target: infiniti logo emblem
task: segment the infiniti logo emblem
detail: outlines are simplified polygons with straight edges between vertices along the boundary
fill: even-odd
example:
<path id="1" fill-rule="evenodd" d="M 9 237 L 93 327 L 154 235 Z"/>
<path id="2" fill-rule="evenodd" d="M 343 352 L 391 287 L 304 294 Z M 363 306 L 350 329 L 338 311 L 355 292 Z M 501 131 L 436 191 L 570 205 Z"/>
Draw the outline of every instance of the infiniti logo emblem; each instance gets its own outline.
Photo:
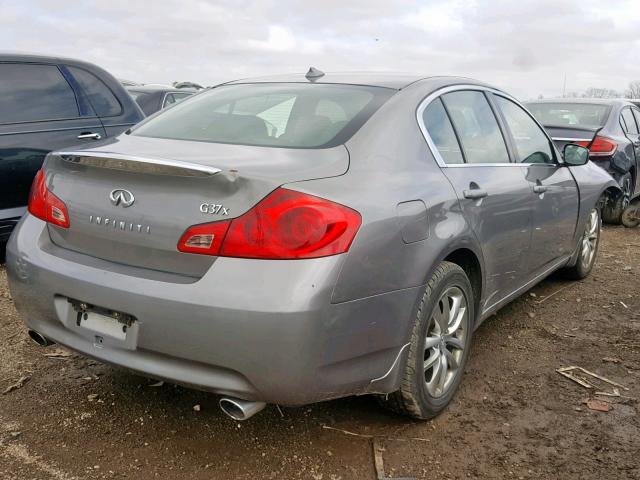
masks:
<path id="1" fill-rule="evenodd" d="M 115 206 L 121 205 L 125 208 L 130 206 L 134 203 L 135 199 L 133 194 L 129 191 L 124 189 L 114 189 L 109 196 L 111 203 Z"/>

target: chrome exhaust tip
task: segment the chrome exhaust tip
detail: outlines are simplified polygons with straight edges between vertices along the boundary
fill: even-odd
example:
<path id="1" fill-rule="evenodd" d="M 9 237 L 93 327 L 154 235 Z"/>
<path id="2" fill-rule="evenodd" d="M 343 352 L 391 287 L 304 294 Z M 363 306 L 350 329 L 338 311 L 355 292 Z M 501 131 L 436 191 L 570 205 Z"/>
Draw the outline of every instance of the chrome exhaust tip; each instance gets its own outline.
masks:
<path id="1" fill-rule="evenodd" d="M 265 408 L 266 403 L 262 402 L 257 402 L 225 397 L 219 400 L 219 406 L 223 412 L 233 419 L 239 421 L 245 421 Z"/>
<path id="2" fill-rule="evenodd" d="M 45 347 L 49 346 L 54 344 L 55 342 L 52 341 L 45 337 L 41 334 L 33 330 L 28 330 L 28 334 L 32 341 L 40 346 Z"/>

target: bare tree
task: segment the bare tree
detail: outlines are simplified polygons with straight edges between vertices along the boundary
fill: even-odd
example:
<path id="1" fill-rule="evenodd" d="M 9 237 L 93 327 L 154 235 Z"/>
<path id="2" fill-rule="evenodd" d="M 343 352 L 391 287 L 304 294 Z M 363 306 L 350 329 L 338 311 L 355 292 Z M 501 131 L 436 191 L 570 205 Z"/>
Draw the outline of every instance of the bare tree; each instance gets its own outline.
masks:
<path id="1" fill-rule="evenodd" d="M 591 87 L 587 89 L 581 96 L 587 98 L 612 98 L 621 97 L 620 93 L 614 90 L 605 88 L 597 87 Z"/>
<path id="2" fill-rule="evenodd" d="M 627 98 L 631 98 L 636 99 L 640 98 L 640 81 L 637 80 L 635 81 L 630 82 L 628 89 L 625 93 L 625 97 Z"/>

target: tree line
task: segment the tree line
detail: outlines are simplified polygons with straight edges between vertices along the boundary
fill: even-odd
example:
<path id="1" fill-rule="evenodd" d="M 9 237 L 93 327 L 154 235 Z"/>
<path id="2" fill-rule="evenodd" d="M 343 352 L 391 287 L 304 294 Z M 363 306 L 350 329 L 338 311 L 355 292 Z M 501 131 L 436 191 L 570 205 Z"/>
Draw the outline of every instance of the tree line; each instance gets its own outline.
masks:
<path id="1" fill-rule="evenodd" d="M 569 92 L 564 95 L 564 97 L 577 98 L 617 98 L 640 99 L 640 80 L 636 80 L 631 82 L 626 90 L 622 91 L 607 88 L 595 87 L 589 87 L 583 92 Z"/>

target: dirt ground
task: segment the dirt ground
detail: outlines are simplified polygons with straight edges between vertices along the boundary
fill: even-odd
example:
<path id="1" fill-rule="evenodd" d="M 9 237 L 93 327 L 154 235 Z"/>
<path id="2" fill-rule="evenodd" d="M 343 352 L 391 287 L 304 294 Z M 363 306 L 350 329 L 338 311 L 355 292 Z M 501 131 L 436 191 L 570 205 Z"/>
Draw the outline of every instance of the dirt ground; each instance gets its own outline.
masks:
<path id="1" fill-rule="evenodd" d="M 0 389 L 0 479 L 100 479 L 104 478 L 165 479 L 375 479 L 374 447 L 379 450 L 386 476 L 419 478 L 610 479 L 640 478 L 640 358 L 640 229 L 605 228 L 598 263 L 590 278 L 575 284 L 555 277 L 549 278 L 483 324 L 475 334 L 471 356 L 462 385 L 450 408 L 434 421 L 417 423 L 383 411 L 371 397 L 350 398 L 299 408 L 270 407 L 247 422 L 236 423 L 219 412 L 216 396 L 170 385 L 152 386 L 153 381 L 77 356 L 46 356 L 66 353 L 55 346 L 43 349 L 31 343 L 10 299 L 3 266 L 0 275 Z M 628 387 L 618 390 L 623 397 L 596 397 L 610 402 L 609 412 L 592 411 L 585 402 L 595 394 L 558 374 L 556 368 L 579 365 Z M 24 385 L 2 395 L 4 391 L 22 380 Z"/>

